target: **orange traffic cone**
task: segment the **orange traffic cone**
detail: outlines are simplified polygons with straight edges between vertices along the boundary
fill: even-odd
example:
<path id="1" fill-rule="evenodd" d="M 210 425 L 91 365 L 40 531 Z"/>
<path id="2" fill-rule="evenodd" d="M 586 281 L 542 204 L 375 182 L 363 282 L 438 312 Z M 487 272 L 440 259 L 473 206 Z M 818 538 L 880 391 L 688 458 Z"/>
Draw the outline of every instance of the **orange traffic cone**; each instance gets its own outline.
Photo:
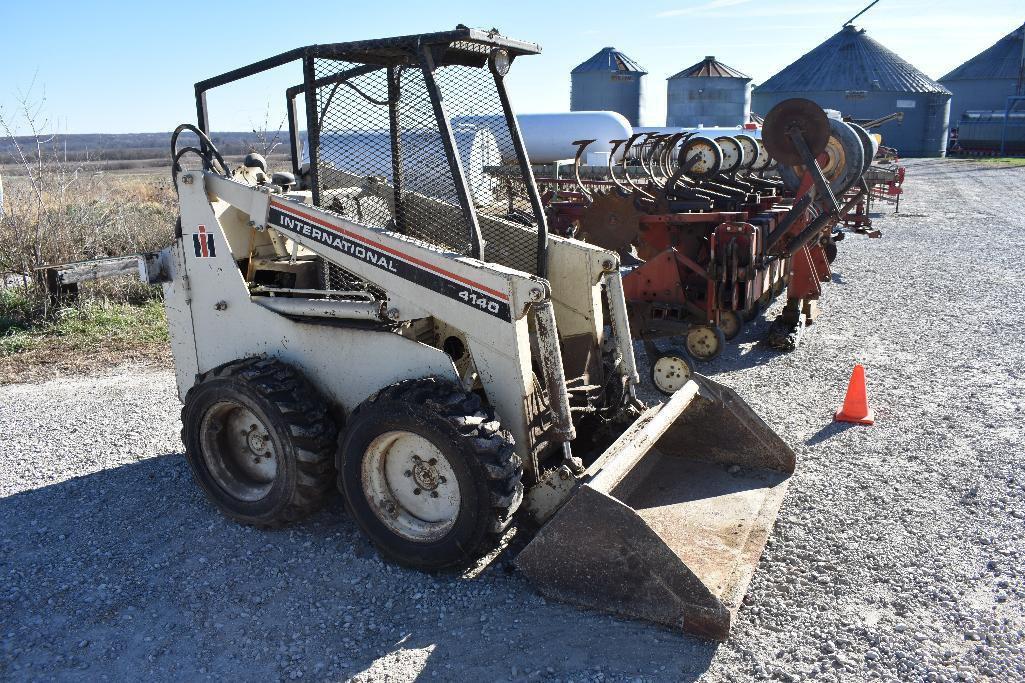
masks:
<path id="1" fill-rule="evenodd" d="M 860 364 L 856 364 L 853 371 L 842 408 L 835 413 L 835 420 L 840 421 L 868 425 L 874 424 L 874 412 L 869 408 L 868 403 L 864 367 Z"/>

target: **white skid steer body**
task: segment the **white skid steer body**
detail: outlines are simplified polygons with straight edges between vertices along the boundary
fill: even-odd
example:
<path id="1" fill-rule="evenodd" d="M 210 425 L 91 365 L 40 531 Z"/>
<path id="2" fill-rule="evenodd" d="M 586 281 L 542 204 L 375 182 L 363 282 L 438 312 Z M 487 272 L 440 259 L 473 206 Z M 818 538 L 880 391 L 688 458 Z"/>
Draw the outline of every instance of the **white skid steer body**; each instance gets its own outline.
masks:
<path id="1" fill-rule="evenodd" d="M 475 560 L 476 547 L 438 555 L 451 538 L 505 531 L 514 516 L 540 527 L 515 562 L 550 597 L 721 639 L 725 638 L 763 550 L 795 465 L 793 451 L 732 391 L 696 374 L 664 403 L 646 407 L 635 398 L 638 376 L 617 254 L 577 240 L 551 237 L 502 80 L 512 59 L 539 51 L 530 44 L 463 27 L 442 33 L 303 48 L 197 84 L 200 147 L 204 170 L 184 170 L 174 154 L 180 217 L 175 242 L 145 269 L 151 282 L 162 282 L 190 463 L 207 493 L 227 514 L 252 523 L 283 523 L 311 511 L 329 476 L 336 476 L 350 513 L 386 556 L 426 569 Z M 304 84 L 288 90 L 290 101 L 305 97 L 307 142 L 290 118 L 294 173 L 268 175 L 262 160 L 229 173 L 205 131 L 205 90 L 290 61 L 303 60 Z M 507 130 L 474 128 L 479 103 L 457 112 L 459 104 L 488 91 Z M 292 494 L 272 521 L 247 513 L 287 483 Z M 500 511 L 483 523 L 465 512 L 474 504 Z M 222 450 L 242 456 L 222 463 L 214 456 Z"/>

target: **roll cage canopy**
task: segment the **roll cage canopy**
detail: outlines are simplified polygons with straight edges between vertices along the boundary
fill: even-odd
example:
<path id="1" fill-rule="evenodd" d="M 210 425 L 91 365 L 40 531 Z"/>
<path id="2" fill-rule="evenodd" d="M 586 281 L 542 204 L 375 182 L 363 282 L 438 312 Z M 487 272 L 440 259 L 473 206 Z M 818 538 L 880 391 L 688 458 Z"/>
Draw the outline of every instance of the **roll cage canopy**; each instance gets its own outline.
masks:
<path id="1" fill-rule="evenodd" d="M 427 241 L 439 248 L 484 260 L 485 243 L 489 248 L 488 259 L 544 277 L 547 270 L 547 225 L 522 138 L 502 79 L 517 56 L 541 53 L 537 44 L 506 38 L 493 29 L 488 31 L 460 26 L 450 31 L 301 47 L 195 83 L 198 128 L 209 135 L 207 91 L 297 61 L 302 61 L 303 82 L 286 90 L 286 110 L 293 172 L 312 193 L 312 203 L 360 220 Z M 360 178 L 382 180 L 387 207 L 368 212 L 359 205 L 363 196 L 348 193 Z M 308 172 L 304 168 L 297 100 L 301 94 L 305 99 Z M 522 225 L 520 230 L 501 229 L 511 221 Z M 385 130 L 390 138 L 390 148 L 380 142 Z M 507 200 L 501 203 L 499 193 L 504 189 Z"/>
<path id="2" fill-rule="evenodd" d="M 210 134 L 205 94 L 209 90 L 300 60 L 307 61 L 315 58 L 336 59 L 378 66 L 412 65 L 420 62 L 420 50 L 429 48 L 434 66 L 454 65 L 483 66 L 488 56 L 478 51 L 462 49 L 452 44 L 468 42 L 507 50 L 511 58 L 523 55 L 539 54 L 542 50 L 537 44 L 503 37 L 496 30 L 486 31 L 460 26 L 456 30 L 395 37 L 328 44 L 318 44 L 297 48 L 195 83 L 195 89 L 199 129 Z"/>

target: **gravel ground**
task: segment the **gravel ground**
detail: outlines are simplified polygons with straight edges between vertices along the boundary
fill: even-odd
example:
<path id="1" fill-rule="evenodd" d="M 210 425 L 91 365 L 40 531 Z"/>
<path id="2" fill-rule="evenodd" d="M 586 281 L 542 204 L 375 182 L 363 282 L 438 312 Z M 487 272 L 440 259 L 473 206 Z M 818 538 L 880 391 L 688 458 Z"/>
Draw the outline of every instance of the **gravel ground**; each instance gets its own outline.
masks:
<path id="1" fill-rule="evenodd" d="M 123 366 L 107 376 L 0 387 L 0 678 L 7 680 L 153 678 L 563 680 L 1025 680 L 1025 474 L 1022 470 L 1025 357 L 1021 334 L 1025 306 L 1019 270 L 1021 218 L 1025 213 L 1025 170 L 955 160 L 912 161 L 901 215 L 880 217 L 881 241 L 852 235 L 842 245 L 820 319 L 797 352 L 781 356 L 756 344 L 768 323 L 755 323 L 705 372 L 736 388 L 799 453 L 799 468 L 729 643 L 721 645 L 546 601 L 501 560 L 473 581 L 455 574 L 427 575 L 382 563 L 338 505 L 289 530 L 268 533 L 232 524 L 210 507 L 193 484 L 182 455 L 172 373 Z M 832 423 L 854 361 L 865 362 L 877 424 L 872 428 Z"/>

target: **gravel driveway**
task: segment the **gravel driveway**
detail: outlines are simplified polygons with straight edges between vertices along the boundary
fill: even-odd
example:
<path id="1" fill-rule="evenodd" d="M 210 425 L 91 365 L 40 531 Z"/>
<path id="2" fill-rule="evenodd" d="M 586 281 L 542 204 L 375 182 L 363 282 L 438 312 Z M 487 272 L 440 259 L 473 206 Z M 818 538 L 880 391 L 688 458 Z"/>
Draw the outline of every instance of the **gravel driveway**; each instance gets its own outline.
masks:
<path id="1" fill-rule="evenodd" d="M 382 563 L 334 501 L 329 509 L 289 531 L 257 531 L 226 521 L 198 493 L 182 456 L 172 372 L 119 368 L 107 376 L 0 387 L 0 679 L 191 679 L 524 680 L 945 680 L 1025 680 L 1025 475 L 1023 460 L 1025 392 L 1024 297 L 1020 266 L 1025 170 L 961 161 L 910 162 L 902 214 L 879 219 L 883 240 L 851 236 L 843 243 L 820 319 L 797 352 L 782 356 L 755 344 L 768 326 L 762 318 L 704 372 L 737 389 L 799 453 L 798 471 L 729 643 L 717 645 L 668 631 L 546 601 L 501 560 L 473 581 L 454 574 L 427 575 Z M 844 426 L 831 422 L 855 360 L 865 362 L 876 426 Z"/>

